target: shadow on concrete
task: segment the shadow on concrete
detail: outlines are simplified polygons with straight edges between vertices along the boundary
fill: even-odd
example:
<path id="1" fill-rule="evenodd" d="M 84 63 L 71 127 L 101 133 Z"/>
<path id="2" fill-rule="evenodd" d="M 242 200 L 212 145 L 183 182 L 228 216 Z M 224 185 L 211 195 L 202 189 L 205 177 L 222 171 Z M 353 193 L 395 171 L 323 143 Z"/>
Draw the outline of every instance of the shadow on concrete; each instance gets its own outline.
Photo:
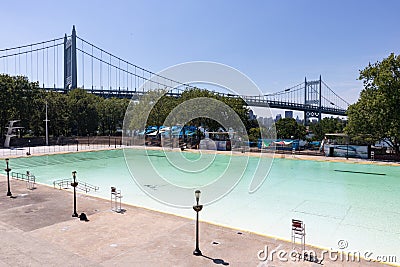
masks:
<path id="1" fill-rule="evenodd" d="M 122 209 L 115 210 L 116 213 L 123 214 L 126 212 L 126 209 L 120 208 Z"/>
<path id="2" fill-rule="evenodd" d="M 202 255 L 202 257 L 206 258 L 212 261 L 213 261 L 214 264 L 220 264 L 226 266 L 230 265 L 228 264 L 230 263 L 226 262 L 222 259 L 216 259 L 209 257 L 205 255 Z"/>

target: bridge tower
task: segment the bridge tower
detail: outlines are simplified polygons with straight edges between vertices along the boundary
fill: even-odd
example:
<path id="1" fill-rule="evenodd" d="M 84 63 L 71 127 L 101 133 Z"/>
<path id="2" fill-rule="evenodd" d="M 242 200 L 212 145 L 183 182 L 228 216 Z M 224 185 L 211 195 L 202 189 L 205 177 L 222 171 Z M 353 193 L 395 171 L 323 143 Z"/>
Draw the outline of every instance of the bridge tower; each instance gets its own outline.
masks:
<path id="1" fill-rule="evenodd" d="M 66 34 L 65 33 L 64 42 L 64 88 L 65 90 L 69 90 L 77 88 L 77 63 L 76 40 L 76 33 L 75 26 L 73 26 L 71 38 L 68 38 Z"/>
<path id="2" fill-rule="evenodd" d="M 315 81 L 308 81 L 308 83 L 306 78 L 305 77 L 304 93 L 305 91 L 304 100 L 305 106 L 309 107 L 309 109 L 304 111 L 304 125 L 308 125 L 310 121 L 310 118 L 317 118 L 319 122 L 320 121 L 322 112 L 321 111 L 321 97 L 322 83 L 321 74 L 319 80 Z"/>

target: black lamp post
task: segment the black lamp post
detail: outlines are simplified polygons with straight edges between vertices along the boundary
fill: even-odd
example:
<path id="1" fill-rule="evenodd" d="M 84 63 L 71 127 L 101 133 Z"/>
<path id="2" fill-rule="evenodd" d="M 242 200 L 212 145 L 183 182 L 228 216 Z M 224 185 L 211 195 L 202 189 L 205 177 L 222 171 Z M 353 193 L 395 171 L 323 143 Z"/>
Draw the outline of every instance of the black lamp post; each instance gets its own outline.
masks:
<path id="1" fill-rule="evenodd" d="M 196 201 L 196 205 L 193 206 L 193 208 L 196 212 L 196 247 L 194 251 L 193 250 L 193 255 L 200 256 L 202 255 L 202 253 L 199 248 L 199 213 L 202 209 L 203 205 L 199 205 L 199 201 L 201 192 L 200 190 L 196 190 L 195 193 Z"/>
<path id="2" fill-rule="evenodd" d="M 12 196 L 12 194 L 10 190 L 9 172 L 12 170 L 9 168 L 9 159 L 7 158 L 5 159 L 6 163 L 6 167 L 5 171 L 7 172 L 7 181 L 8 187 L 7 196 Z"/>
<path id="3" fill-rule="evenodd" d="M 72 172 L 73 178 L 73 183 L 72 181 L 71 185 L 74 189 L 74 211 L 72 215 L 72 217 L 78 217 L 78 215 L 76 211 L 76 188 L 78 184 L 78 182 L 76 182 L 76 171 L 74 171 Z"/>
<path id="4" fill-rule="evenodd" d="M 31 141 L 29 138 L 28 143 L 28 155 L 31 155 L 30 150 L 30 145 Z"/>

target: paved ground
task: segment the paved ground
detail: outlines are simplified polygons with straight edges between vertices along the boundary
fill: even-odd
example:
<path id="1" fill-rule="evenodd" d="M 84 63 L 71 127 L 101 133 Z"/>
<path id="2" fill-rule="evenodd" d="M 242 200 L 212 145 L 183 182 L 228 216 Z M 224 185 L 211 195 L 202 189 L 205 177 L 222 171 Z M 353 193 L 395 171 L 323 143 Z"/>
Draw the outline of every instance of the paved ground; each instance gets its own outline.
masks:
<path id="1" fill-rule="evenodd" d="M 195 266 L 321 266 L 321 264 L 309 262 L 293 262 L 286 256 L 289 262 L 280 262 L 274 254 L 274 261 L 260 261 L 257 256 L 258 252 L 268 246 L 269 252 L 274 249 L 290 251 L 292 247 L 290 243 L 232 229 L 204 223 L 200 223 L 200 248 L 205 256 L 192 256 L 195 243 L 195 224 L 193 220 L 131 206 L 124 205 L 126 212 L 122 214 L 111 211 L 110 201 L 91 197 L 81 194 L 77 196 L 78 213 L 85 212 L 89 219 L 89 223 L 71 217 L 73 210 L 73 195 L 68 191 L 60 190 L 39 184 L 35 190 L 27 190 L 24 182 L 11 179 L 11 191 L 15 198 L 6 197 L 7 185 L 5 177 L 0 176 L 0 266 Z M 384 265 L 364 261 L 358 262 L 349 262 L 331 261 L 328 256 L 322 262 L 323 266 L 382 266 Z M 321 252 L 313 247 L 319 257 Z"/>

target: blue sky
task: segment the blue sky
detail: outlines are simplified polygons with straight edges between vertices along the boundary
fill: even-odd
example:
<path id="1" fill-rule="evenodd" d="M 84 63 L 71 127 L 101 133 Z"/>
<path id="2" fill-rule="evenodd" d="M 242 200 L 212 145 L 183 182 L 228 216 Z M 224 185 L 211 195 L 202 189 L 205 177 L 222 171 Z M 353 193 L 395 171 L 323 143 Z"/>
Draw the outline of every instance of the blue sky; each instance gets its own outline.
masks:
<path id="1" fill-rule="evenodd" d="M 191 61 L 213 61 L 229 65 L 245 73 L 266 93 L 279 91 L 302 82 L 306 76 L 308 80 L 318 79 L 320 73 L 325 82 L 335 91 L 351 103 L 356 102 L 363 83 L 357 81 L 359 70 L 363 68 L 370 62 L 381 60 L 392 52 L 399 54 L 400 41 L 398 13 L 400 9 L 400 1 L 348 1 L 316 1 L 310 0 L 296 1 L 122 1 L 51 1 L 3 1 L 1 6 L 0 49 L 60 37 L 71 32 L 72 25 L 76 25 L 77 35 L 133 63 L 156 72 L 176 64 Z"/>

